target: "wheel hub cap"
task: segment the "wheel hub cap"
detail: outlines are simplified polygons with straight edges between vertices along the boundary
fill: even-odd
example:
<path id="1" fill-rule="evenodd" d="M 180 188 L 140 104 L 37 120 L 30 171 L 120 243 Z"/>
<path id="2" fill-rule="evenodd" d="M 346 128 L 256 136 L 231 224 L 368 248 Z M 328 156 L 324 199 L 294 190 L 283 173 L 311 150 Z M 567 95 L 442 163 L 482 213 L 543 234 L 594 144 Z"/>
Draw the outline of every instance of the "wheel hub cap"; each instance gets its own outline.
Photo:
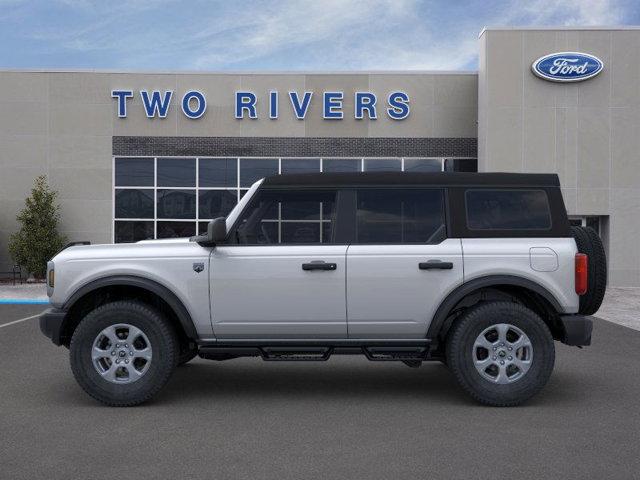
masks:
<path id="1" fill-rule="evenodd" d="M 131 383 L 140 379 L 149 369 L 152 358 L 152 349 L 149 339 L 143 331 L 132 325 L 123 323 L 110 326 L 106 328 L 98 334 L 93 343 L 91 354 L 94 367 L 101 377 L 112 383 Z"/>
<path id="2" fill-rule="evenodd" d="M 533 347 L 529 338 L 521 329 L 510 324 L 501 323 L 490 326 L 478 335 L 473 345 L 472 356 L 475 368 L 483 378 L 493 383 L 502 384 L 512 383 L 519 380 L 528 372 L 533 360 Z"/>

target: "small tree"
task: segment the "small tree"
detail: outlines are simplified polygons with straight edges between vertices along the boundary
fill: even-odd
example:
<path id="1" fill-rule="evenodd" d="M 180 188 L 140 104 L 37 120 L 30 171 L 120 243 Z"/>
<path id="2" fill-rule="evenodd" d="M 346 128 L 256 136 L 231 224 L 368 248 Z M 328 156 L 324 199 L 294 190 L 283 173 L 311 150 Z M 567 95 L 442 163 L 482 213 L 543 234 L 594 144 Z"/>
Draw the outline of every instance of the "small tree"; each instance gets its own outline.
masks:
<path id="1" fill-rule="evenodd" d="M 40 279 L 45 278 L 47 261 L 53 257 L 65 244 L 66 238 L 58 233 L 58 224 L 60 217 L 59 206 L 56 202 L 57 192 L 50 189 L 45 175 L 36 178 L 30 196 L 25 201 L 25 207 L 16 217 L 21 225 L 19 231 L 10 236 L 9 251 L 15 263 L 26 269 L 30 273 Z"/>

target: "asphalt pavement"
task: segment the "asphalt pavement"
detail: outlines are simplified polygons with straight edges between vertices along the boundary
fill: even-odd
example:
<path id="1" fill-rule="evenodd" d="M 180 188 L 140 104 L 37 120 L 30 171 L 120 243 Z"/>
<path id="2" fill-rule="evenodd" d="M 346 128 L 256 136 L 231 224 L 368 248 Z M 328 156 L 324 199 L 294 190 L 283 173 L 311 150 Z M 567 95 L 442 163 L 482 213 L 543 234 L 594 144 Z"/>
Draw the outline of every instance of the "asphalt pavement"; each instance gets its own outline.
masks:
<path id="1" fill-rule="evenodd" d="M 273 363 L 251 358 L 217 362 L 197 360 L 178 369 L 165 389 L 150 404 L 124 409 L 103 407 L 85 394 L 74 381 L 69 366 L 67 349 L 55 347 L 40 332 L 35 318 L 6 325 L 44 310 L 42 306 L 2 305 L 0 311 L 0 479 L 263 479 L 486 479 L 631 479 L 640 477 L 640 332 L 597 319 L 593 345 L 582 350 L 557 344 L 556 368 L 547 387 L 525 406 L 503 409 L 478 406 L 460 391 L 444 366 L 432 362 L 414 370 L 400 363 L 369 362 L 361 357 L 335 357 L 323 363 Z"/>

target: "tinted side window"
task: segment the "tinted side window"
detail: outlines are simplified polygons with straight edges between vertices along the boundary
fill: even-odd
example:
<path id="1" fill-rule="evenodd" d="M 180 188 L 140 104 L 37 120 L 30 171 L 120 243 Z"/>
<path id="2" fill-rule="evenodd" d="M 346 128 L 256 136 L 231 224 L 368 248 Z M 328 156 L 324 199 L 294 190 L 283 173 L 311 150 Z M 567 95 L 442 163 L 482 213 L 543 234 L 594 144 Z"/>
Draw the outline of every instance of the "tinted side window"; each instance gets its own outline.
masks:
<path id="1" fill-rule="evenodd" d="M 546 191 L 540 190 L 480 189 L 476 190 L 467 190 L 465 194 L 467 222 L 467 227 L 471 230 L 547 230 L 551 228 L 551 219 L 549 203 Z"/>
<path id="2" fill-rule="evenodd" d="M 307 191 L 275 190 L 260 190 L 242 214 L 232 235 L 237 244 L 256 245 L 297 244 L 321 244 L 332 243 L 333 233 L 335 222 L 335 208 L 336 190 L 311 190 Z"/>
<path id="3" fill-rule="evenodd" d="M 358 243 L 440 243 L 446 236 L 443 195 L 443 191 L 439 189 L 362 189 L 357 192 L 357 226 L 356 237 Z"/>

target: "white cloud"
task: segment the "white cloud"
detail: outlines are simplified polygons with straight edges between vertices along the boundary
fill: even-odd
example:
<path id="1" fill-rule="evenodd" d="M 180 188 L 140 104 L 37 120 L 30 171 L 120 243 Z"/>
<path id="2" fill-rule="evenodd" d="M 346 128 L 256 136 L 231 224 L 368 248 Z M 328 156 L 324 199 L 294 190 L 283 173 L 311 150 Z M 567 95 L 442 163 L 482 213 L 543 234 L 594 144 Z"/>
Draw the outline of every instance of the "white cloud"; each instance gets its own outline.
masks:
<path id="1" fill-rule="evenodd" d="M 198 68 L 206 68 L 225 60 L 236 63 L 261 57 L 282 51 L 307 47 L 311 49 L 311 53 L 326 47 L 327 60 L 333 58 L 339 61 L 345 50 L 357 49 L 359 43 L 375 40 L 374 35 L 382 29 L 385 24 L 391 24 L 408 17 L 414 9 L 415 2 L 400 0 L 328 0 L 320 1 L 307 0 L 302 2 L 291 1 L 277 2 L 248 18 L 238 18 L 237 28 L 223 30 L 207 29 L 196 35 L 212 52 L 205 52 L 195 59 L 194 66 Z"/>
<path id="2" fill-rule="evenodd" d="M 532 0 L 514 3 L 503 0 L 487 0 L 483 3 L 427 0 L 247 0 L 223 1 L 133 0 L 125 3 L 93 0 L 57 0 L 64 13 L 65 23 L 43 21 L 26 36 L 42 43 L 43 52 L 66 52 L 98 62 L 105 55 L 119 63 L 95 66 L 114 68 L 231 70 L 235 69 L 318 70 L 432 70 L 456 70 L 474 65 L 477 57 L 477 35 L 483 26 L 560 25 L 611 25 L 623 23 L 625 12 L 620 0 Z"/>
<path id="3" fill-rule="evenodd" d="M 520 7 L 513 10 L 512 17 L 516 21 L 522 14 L 532 25 L 555 25 L 572 26 L 615 25 L 621 23 L 623 19 L 623 9 L 614 2 L 607 0 L 532 0 Z"/>
<path id="4" fill-rule="evenodd" d="M 472 14 L 447 18 L 446 8 L 429 14 L 437 2 L 331 0 L 324 2 L 287 2 L 255 16 L 249 23 L 250 27 L 231 34 L 212 31 L 204 33 L 201 37 L 207 47 L 194 57 L 193 67 L 199 69 L 219 69 L 227 65 L 251 63 L 281 52 L 301 51 L 305 53 L 290 62 L 293 68 L 340 69 L 371 69 L 456 70 L 474 63 L 477 56 L 477 35 L 484 25 L 612 25 L 620 23 L 623 17 L 622 9 L 613 2 L 605 0 L 531 0 L 527 2 L 517 2 L 495 13 L 489 8 L 479 16 Z"/>

